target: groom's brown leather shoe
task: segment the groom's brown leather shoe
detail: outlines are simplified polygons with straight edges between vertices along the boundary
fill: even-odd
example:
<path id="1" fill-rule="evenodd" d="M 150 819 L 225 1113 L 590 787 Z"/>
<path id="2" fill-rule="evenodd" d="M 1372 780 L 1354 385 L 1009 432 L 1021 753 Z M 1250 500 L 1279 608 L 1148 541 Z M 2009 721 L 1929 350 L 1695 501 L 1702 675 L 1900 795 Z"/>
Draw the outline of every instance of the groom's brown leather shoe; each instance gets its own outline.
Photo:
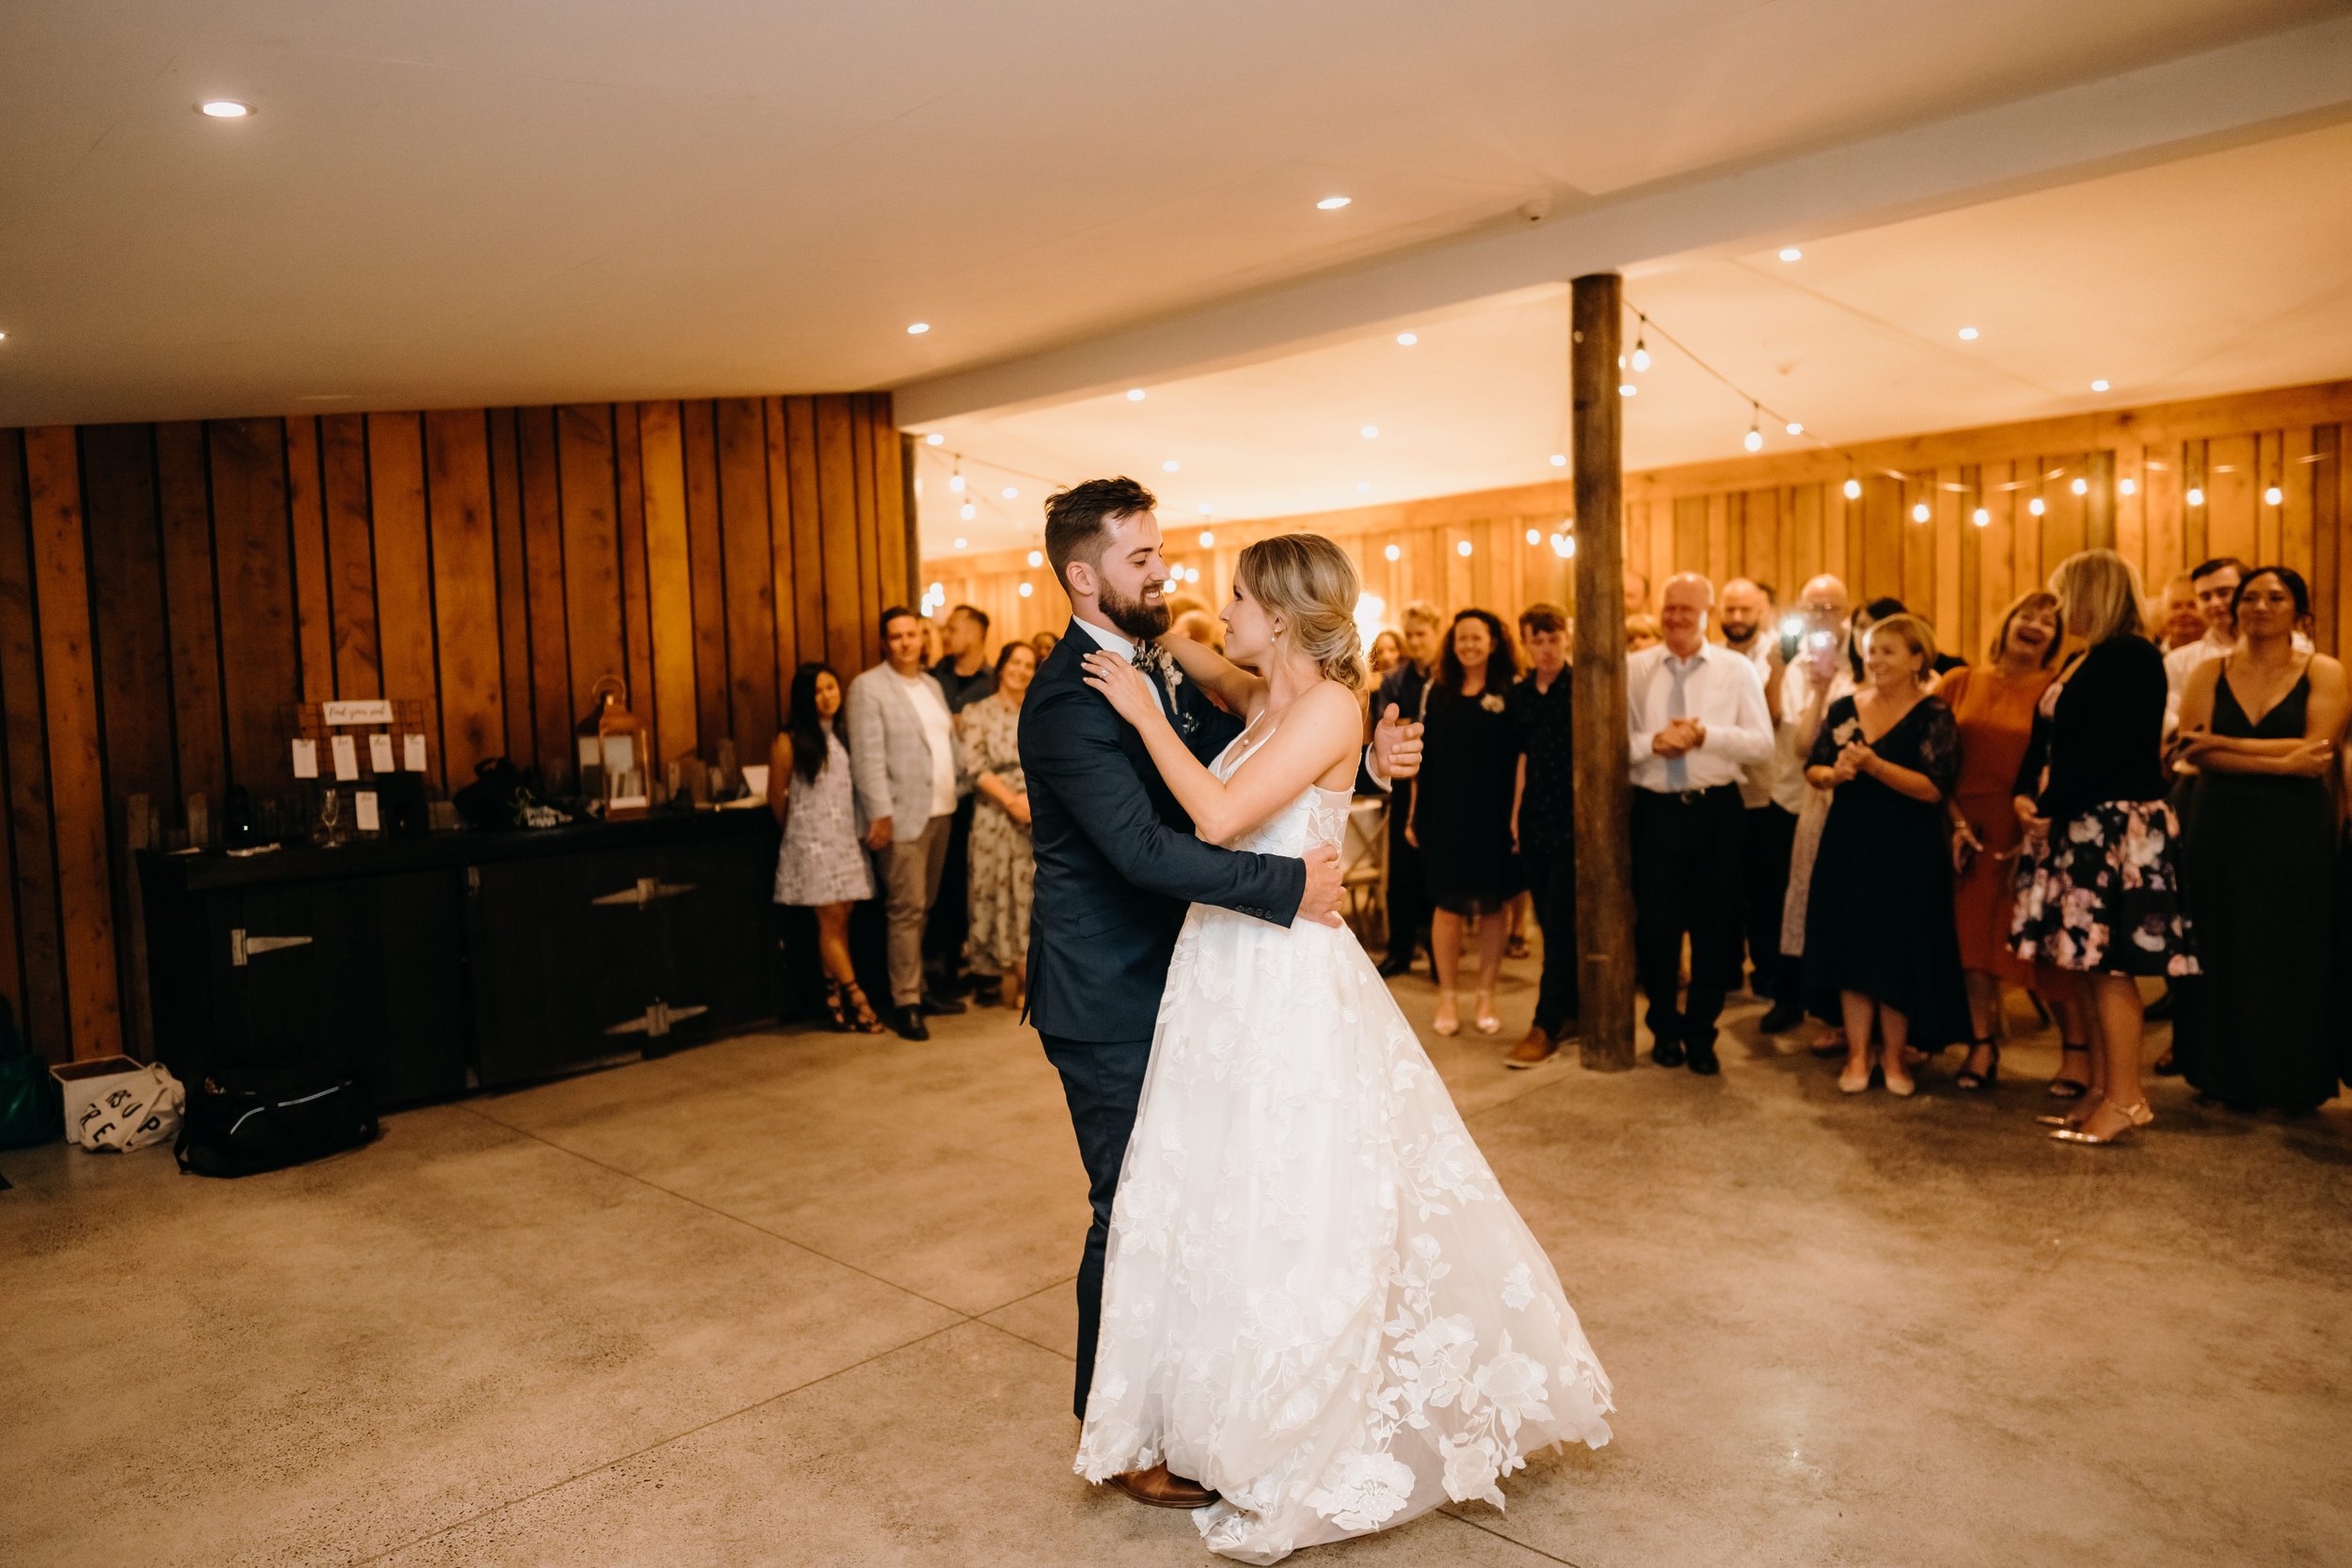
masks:
<path id="1" fill-rule="evenodd" d="M 1134 1499 L 1151 1506 L 1174 1509 L 1193 1509 L 1202 1507 L 1218 1500 L 1218 1494 L 1191 1480 L 1172 1475 L 1164 1464 L 1148 1469 L 1113 1476 L 1108 1483 Z"/>

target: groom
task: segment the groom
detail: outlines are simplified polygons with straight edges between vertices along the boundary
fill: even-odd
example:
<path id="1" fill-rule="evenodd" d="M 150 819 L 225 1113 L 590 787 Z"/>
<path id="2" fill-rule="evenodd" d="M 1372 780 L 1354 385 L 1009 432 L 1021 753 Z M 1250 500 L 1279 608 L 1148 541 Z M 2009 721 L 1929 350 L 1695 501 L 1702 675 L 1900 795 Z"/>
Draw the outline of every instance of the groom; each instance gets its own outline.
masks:
<path id="1" fill-rule="evenodd" d="M 1305 861 L 1223 849 L 1196 839 L 1190 820 L 1160 778 L 1138 734 L 1082 680 L 1082 657 L 1101 647 L 1144 665 L 1187 747 L 1206 764 L 1242 730 L 1242 721 L 1218 709 L 1152 641 L 1169 626 L 1154 496 L 1132 479 L 1091 480 L 1055 495 L 1046 504 L 1045 555 L 1073 606 L 1073 622 L 1032 682 L 1020 719 L 1020 753 L 1029 790 L 1036 870 L 1028 974 L 1028 1012 L 1062 1081 L 1089 1181 L 1092 1215 L 1076 1283 L 1079 1313 L 1075 1407 L 1082 1420 L 1094 1363 L 1110 1212 L 1148 1064 L 1154 1023 L 1175 941 L 1190 903 L 1205 903 L 1286 926 L 1302 915 L 1337 926 L 1342 876 L 1335 851 L 1318 847 Z M 1393 705 L 1375 729 L 1369 762 L 1375 782 L 1412 776 L 1420 765 L 1420 725 L 1399 721 Z M 1161 1467 L 1115 1479 L 1131 1497 L 1158 1506 L 1194 1508 L 1215 1500 L 1215 1494 Z"/>

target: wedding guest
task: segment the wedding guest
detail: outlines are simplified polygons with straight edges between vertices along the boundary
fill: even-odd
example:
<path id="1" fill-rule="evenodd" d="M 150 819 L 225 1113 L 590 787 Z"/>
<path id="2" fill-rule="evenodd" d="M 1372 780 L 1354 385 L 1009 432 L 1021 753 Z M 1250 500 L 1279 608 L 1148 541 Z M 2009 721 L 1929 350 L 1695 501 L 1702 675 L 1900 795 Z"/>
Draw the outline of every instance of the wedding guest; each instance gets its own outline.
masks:
<path id="1" fill-rule="evenodd" d="M 960 777 L 957 808 L 952 820 L 937 896 L 933 899 L 924 933 L 924 957 L 930 990 L 942 996 L 961 996 L 973 988 L 967 975 L 969 843 L 976 805 L 968 782 Z M 930 666 L 931 676 L 939 682 L 950 714 L 960 716 L 966 706 L 993 691 L 996 674 L 985 653 L 991 618 L 973 605 L 960 603 L 947 613 L 942 634 L 945 656 Z M 981 972 L 983 1003 L 992 1001 L 985 971 Z"/>
<path id="2" fill-rule="evenodd" d="M 2185 826 L 2181 874 L 2195 917 L 2201 978 L 2186 989 L 2175 1021 L 2174 1053 L 2194 1088 L 2235 1109 L 2311 1112 L 2337 1092 L 2338 1061 L 2330 991 L 2336 950 L 2336 810 L 2328 780 L 2352 702 L 2342 663 L 2322 654 L 2297 652 L 2293 639 L 2312 613 L 2308 586 L 2291 567 L 2263 565 L 2245 574 L 2233 600 L 2238 647 L 2191 673 L 2179 709 L 2183 754 L 2198 768 L 2199 781 Z"/>
<path id="3" fill-rule="evenodd" d="M 1963 1089 L 1979 1090 L 1998 1081 L 2000 989 L 2004 983 L 2029 988 L 2034 972 L 2009 948 L 2015 862 L 2022 831 L 2011 806 L 2014 783 L 2031 736 L 2036 705 L 2052 679 L 2061 633 L 2055 595 L 2036 590 L 2021 596 L 2007 609 L 1993 639 L 1988 663 L 1947 675 L 1937 693 L 1951 710 L 1960 738 L 1961 768 L 1947 802 L 1952 837 L 1955 922 L 1970 1015 L 1970 1053 L 1953 1080 Z M 2084 1022 L 2069 1000 L 2068 1015 L 2058 1019 L 2062 1041 L 2085 1041 Z"/>
<path id="4" fill-rule="evenodd" d="M 2205 663 L 2229 652 L 2236 641 L 2233 604 L 2245 569 L 2238 558 L 2224 556 L 2202 562 L 2189 572 L 2193 594 L 2205 627 L 2200 639 L 2167 651 L 2162 660 L 2169 689 L 2164 730 L 2168 738 L 2176 732 L 2179 707 L 2189 674 Z"/>
<path id="5" fill-rule="evenodd" d="M 1375 683 L 1391 673 L 1405 657 L 1403 641 L 1393 629 L 1384 629 L 1376 635 L 1367 654 L 1368 661 Z"/>
<path id="6" fill-rule="evenodd" d="M 1415 790 L 1415 781 L 1397 781 L 1391 792 L 1386 822 L 1387 837 L 1385 914 L 1389 942 L 1377 973 L 1385 978 L 1396 978 L 1410 970 L 1416 948 L 1427 945 L 1431 912 L 1422 876 L 1422 857 L 1406 835 Z M 1421 713 L 1427 682 L 1436 665 L 1445 626 L 1435 605 L 1413 600 L 1403 607 L 1400 617 L 1403 659 L 1380 681 L 1366 714 L 1370 724 L 1393 705 L 1403 717 Z M 1367 778 L 1359 778 L 1358 794 L 1377 793 L 1377 786 Z"/>
<path id="7" fill-rule="evenodd" d="M 1557 605 L 1537 602 L 1521 611 L 1518 626 L 1530 670 L 1509 692 L 1508 708 L 1518 750 L 1512 832 L 1543 942 L 1538 995 L 1530 1029 L 1505 1058 L 1506 1068 L 1530 1069 L 1549 1059 L 1578 1032 L 1580 979 L 1576 917 L 1575 832 L 1571 682 L 1566 664 L 1567 621 Z"/>
<path id="8" fill-rule="evenodd" d="M 2178 875 L 2179 821 L 2167 800 L 2161 748 L 2165 698 L 2163 657 L 2145 638 L 2137 573 L 2119 554 L 2100 547 L 2068 557 L 2049 579 L 2064 626 L 2088 646 L 2064 663 L 2039 703 L 2033 736 L 2014 787 L 2014 808 L 2027 838 L 2010 934 L 2013 951 L 2038 966 L 2037 988 L 2047 998 L 2073 981 L 2090 990 L 2093 1044 L 2088 1090 L 2052 1133 L 2062 1141 L 2103 1146 L 2153 1120 L 2142 1082 L 2143 1016 L 2137 976 L 2185 977 L 2200 972 Z"/>
<path id="9" fill-rule="evenodd" d="M 1016 1011 L 1022 1006 L 1034 871 L 1028 797 L 1019 754 L 1018 729 L 1022 705 L 1039 663 L 1029 644 L 1012 641 L 1002 647 L 993 666 L 995 690 L 966 707 L 958 725 L 961 771 L 974 783 L 975 807 L 970 844 L 967 961 L 976 973 L 999 982 L 990 989 Z"/>
<path id="10" fill-rule="evenodd" d="M 1866 637 L 1866 685 L 1828 707 L 1807 764 L 1807 783 L 1832 799 L 1810 883 L 1804 957 L 1806 990 L 1824 1000 L 1834 997 L 1844 1021 L 1848 1061 L 1837 1086 L 1851 1095 L 1870 1086 L 1873 1028 L 1883 1046 L 1880 1067 L 1888 1092 L 1907 1097 L 1915 1091 L 1905 1047 L 1933 1048 L 1965 1032 L 1968 1014 L 1959 958 L 1944 821 L 1944 802 L 1959 771 L 1959 738 L 1950 709 L 1920 684 L 1936 658 L 1932 633 L 1920 618 L 1898 613 L 1876 622 Z"/>
<path id="11" fill-rule="evenodd" d="M 919 618 L 922 641 L 920 658 L 924 669 L 935 667 L 945 656 L 943 632 L 938 624 L 927 615 Z"/>
<path id="12" fill-rule="evenodd" d="M 1645 613 L 1628 615 L 1625 625 L 1626 648 L 1629 655 L 1657 646 L 1661 640 L 1662 634 L 1660 617 Z"/>
<path id="13" fill-rule="evenodd" d="M 864 843 L 881 856 L 886 895 L 892 1025 L 902 1037 L 917 1041 L 929 1038 L 925 1017 L 963 1011 L 963 1004 L 925 993 L 921 949 L 926 919 L 939 890 L 948 837 L 958 801 L 954 724 L 939 684 L 923 666 L 923 622 L 911 610 L 893 606 L 880 619 L 887 658 L 852 680 L 847 700 L 852 769 L 859 807 L 869 826 Z"/>
<path id="14" fill-rule="evenodd" d="M 1729 991 L 1746 988 L 1758 997 L 1772 996 L 1779 970 L 1779 938 L 1795 817 L 1778 807 L 1773 800 L 1779 759 L 1776 752 L 1741 771 L 1740 789 L 1745 816 L 1740 902 L 1740 936 L 1726 980 Z M 1764 686 L 1769 712 L 1773 705 L 1781 666 L 1775 596 L 1771 585 L 1740 577 L 1724 585 L 1718 627 L 1724 646 L 1750 659 Z"/>
<path id="15" fill-rule="evenodd" d="M 1500 618 L 1482 609 L 1457 612 L 1443 646 L 1438 670 L 1422 693 L 1425 755 L 1407 816 L 1406 842 L 1419 852 L 1424 885 L 1433 906 L 1430 946 L 1439 986 L 1433 1030 L 1447 1037 L 1459 1031 L 1456 992 L 1465 921 L 1479 915 L 1479 968 L 1472 1015 L 1477 1031 L 1490 1036 L 1501 1030 L 1493 997 L 1507 938 L 1506 904 L 1524 887 L 1510 836 L 1518 751 L 1505 697 L 1518 671 L 1516 653 Z"/>
<path id="16" fill-rule="evenodd" d="M 1703 576 L 1685 572 L 1668 578 L 1661 593 L 1662 642 L 1629 656 L 1627 668 L 1632 800 L 1631 840 L 1637 977 L 1645 998 L 1654 1063 L 1708 1076 L 1719 1070 L 1715 1029 L 1724 1001 L 1724 955 L 1737 939 L 1743 816 L 1738 782 L 1741 768 L 1764 759 L 1774 744 L 1767 704 L 1753 664 L 1705 639 L 1714 591 Z M 1688 1001 L 1678 994 L 1679 954 L 1686 935 L 1692 948 Z"/>
<path id="17" fill-rule="evenodd" d="M 1811 787 L 1804 778 L 1804 766 L 1830 704 L 1851 693 L 1856 686 L 1848 655 L 1851 610 L 1848 587 L 1837 577 L 1823 574 L 1804 584 L 1795 618 L 1799 625 L 1797 647 L 1780 673 L 1777 701 L 1767 705 L 1774 719 L 1773 797 L 1776 806 L 1789 817 L 1789 856 L 1778 930 L 1779 962 L 1772 991 L 1773 1005 L 1758 1023 L 1764 1033 L 1780 1033 L 1796 1027 L 1805 1017 L 1803 958 L 1810 880 L 1830 802 L 1828 796 Z M 1843 1053 L 1842 1040 L 1828 1053 Z"/>
<path id="18" fill-rule="evenodd" d="M 1629 568 L 1624 571 L 1622 586 L 1624 612 L 1629 619 L 1647 612 L 1651 590 L 1649 578 L 1641 571 Z"/>
<path id="19" fill-rule="evenodd" d="M 2205 619 L 2198 602 L 2193 578 L 2184 571 L 2171 578 L 2166 585 L 2158 613 L 2159 645 L 2168 655 L 2201 639 L 2206 631 Z"/>
<path id="20" fill-rule="evenodd" d="M 773 887 L 775 903 L 814 909 L 820 963 L 827 979 L 826 1010 L 834 1029 L 879 1033 L 882 1027 L 857 981 L 848 942 L 851 906 L 875 895 L 870 865 L 859 841 L 859 823 L 850 757 L 843 736 L 843 691 L 836 673 L 825 663 L 802 663 L 791 682 L 787 723 L 771 743 L 767 796 L 770 810 L 783 831 Z"/>
<path id="21" fill-rule="evenodd" d="M 1057 634 L 1050 630 L 1041 630 L 1030 638 L 1029 642 L 1041 666 L 1058 644 L 1059 639 Z"/>

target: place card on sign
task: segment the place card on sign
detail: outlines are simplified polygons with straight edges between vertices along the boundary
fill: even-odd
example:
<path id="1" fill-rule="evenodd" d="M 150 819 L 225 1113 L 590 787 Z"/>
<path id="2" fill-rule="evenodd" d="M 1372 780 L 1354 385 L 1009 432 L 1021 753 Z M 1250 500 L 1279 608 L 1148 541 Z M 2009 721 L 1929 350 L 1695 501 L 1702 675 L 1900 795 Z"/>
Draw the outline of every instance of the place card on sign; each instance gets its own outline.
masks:
<path id="1" fill-rule="evenodd" d="M 380 822 L 377 794 L 372 791 L 359 791 L 355 793 L 356 812 L 356 825 L 358 831 L 365 832 L 380 832 Z"/>
<path id="2" fill-rule="evenodd" d="M 393 751 L 391 736 L 377 732 L 369 736 L 371 768 L 377 774 L 389 773 L 393 770 Z"/>
<path id="3" fill-rule="evenodd" d="M 320 776 L 317 742 L 313 737 L 295 737 L 292 742 L 293 774 L 296 779 L 316 779 Z"/>
<path id="4" fill-rule="evenodd" d="M 427 768 L 425 736 L 412 733 L 404 736 L 404 770 L 423 773 Z"/>
<path id="5" fill-rule="evenodd" d="M 332 736 L 330 742 L 334 774 L 337 781 L 347 782 L 355 780 L 358 777 L 357 746 L 355 737 L 347 734 Z"/>

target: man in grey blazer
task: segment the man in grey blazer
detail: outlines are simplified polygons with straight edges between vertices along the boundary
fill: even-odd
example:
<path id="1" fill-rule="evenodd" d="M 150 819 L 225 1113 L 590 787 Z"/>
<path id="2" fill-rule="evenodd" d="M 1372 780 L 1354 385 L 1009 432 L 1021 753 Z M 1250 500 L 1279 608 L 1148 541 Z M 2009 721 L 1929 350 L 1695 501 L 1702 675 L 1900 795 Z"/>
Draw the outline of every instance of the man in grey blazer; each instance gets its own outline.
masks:
<path id="1" fill-rule="evenodd" d="M 921 623 L 913 610 L 894 606 L 881 617 L 886 660 L 853 678 L 846 695 L 852 778 L 858 807 L 869 825 L 865 843 L 878 855 L 885 891 L 892 1025 L 905 1039 L 928 1039 L 925 1013 L 962 1012 L 962 1004 L 924 998 L 921 943 L 929 911 L 938 893 L 957 800 L 957 767 L 952 719 L 940 685 L 924 668 Z"/>

